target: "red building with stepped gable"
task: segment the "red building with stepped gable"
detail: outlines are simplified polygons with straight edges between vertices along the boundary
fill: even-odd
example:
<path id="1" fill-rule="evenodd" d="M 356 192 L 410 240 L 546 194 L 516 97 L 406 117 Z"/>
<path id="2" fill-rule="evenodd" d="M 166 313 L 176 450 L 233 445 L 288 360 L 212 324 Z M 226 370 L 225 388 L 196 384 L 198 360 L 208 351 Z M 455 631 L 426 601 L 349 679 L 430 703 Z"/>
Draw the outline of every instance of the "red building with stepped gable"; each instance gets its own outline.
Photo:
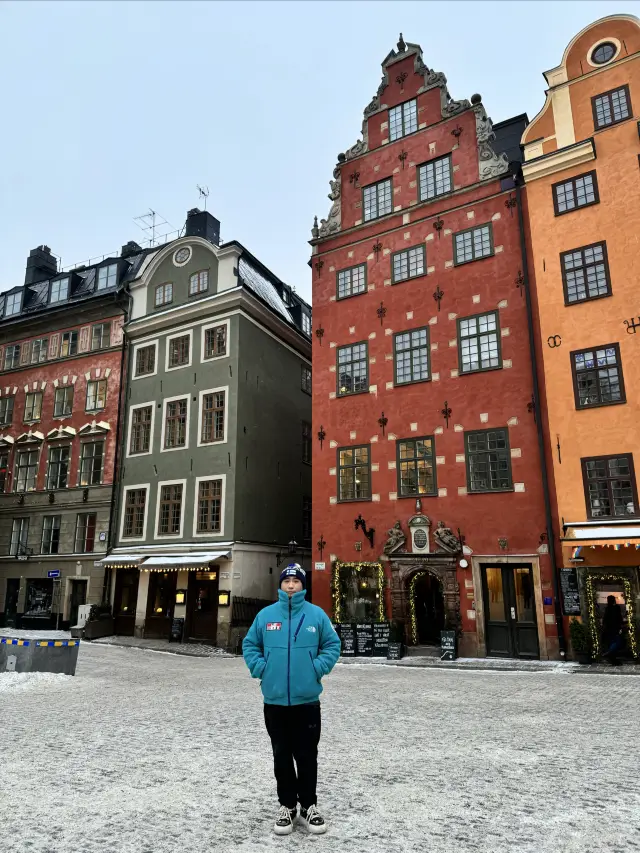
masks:
<path id="1" fill-rule="evenodd" d="M 444 75 L 425 67 L 420 46 L 402 41 L 382 62 L 383 80 L 364 114 L 361 140 L 338 158 L 331 183 L 329 218 L 314 222 L 312 267 L 314 316 L 313 451 L 314 600 L 338 622 L 398 622 L 409 646 L 438 645 L 442 628 L 458 630 L 460 655 L 547 658 L 558 656 L 553 567 L 547 537 L 549 511 L 545 512 L 531 354 L 519 190 L 520 137 L 528 119 L 522 115 L 493 127 L 479 95 L 460 101 L 451 100 Z"/>

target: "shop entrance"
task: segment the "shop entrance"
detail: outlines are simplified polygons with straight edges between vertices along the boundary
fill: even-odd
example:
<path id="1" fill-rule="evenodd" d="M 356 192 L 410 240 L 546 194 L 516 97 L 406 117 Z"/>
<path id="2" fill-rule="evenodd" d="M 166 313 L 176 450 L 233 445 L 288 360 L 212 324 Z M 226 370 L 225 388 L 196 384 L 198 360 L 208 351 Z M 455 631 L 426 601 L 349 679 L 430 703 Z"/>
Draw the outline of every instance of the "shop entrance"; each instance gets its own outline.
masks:
<path id="1" fill-rule="evenodd" d="M 535 659 L 539 659 L 538 631 L 535 604 L 535 596 L 532 565 L 512 565 L 492 566 L 481 566 L 486 628 L 487 648 L 487 656 Z"/>
<path id="2" fill-rule="evenodd" d="M 9 578 L 7 582 L 4 615 L 4 625 L 7 627 L 17 627 L 18 602 L 20 589 L 20 578 Z"/>
<path id="3" fill-rule="evenodd" d="M 134 636 L 135 619 L 140 569 L 130 569 L 116 570 L 116 576 L 113 615 L 115 622 L 114 630 L 117 635 Z"/>
<path id="4" fill-rule="evenodd" d="M 72 627 L 76 625 L 78 620 L 78 607 L 86 603 L 87 591 L 87 580 L 73 579 L 71 582 L 70 607 L 69 615 L 70 625 Z"/>
<path id="5" fill-rule="evenodd" d="M 215 644 L 217 635 L 218 589 L 218 571 L 198 571 L 189 573 L 189 580 L 187 598 L 188 621 L 187 626 L 188 635 L 190 640 Z"/>
<path id="6" fill-rule="evenodd" d="M 428 572 L 419 572 L 413 576 L 410 582 L 410 598 L 412 613 L 412 626 L 415 626 L 413 640 L 417 645 L 440 645 L 441 633 L 445 626 L 445 609 L 441 583 L 438 578 Z"/>
<path id="7" fill-rule="evenodd" d="M 623 658 L 635 658 L 638 654 L 638 640 L 635 624 L 632 586 L 628 577 L 621 574 L 595 574 L 588 573 L 586 583 L 587 596 L 591 603 L 593 615 L 590 622 L 593 656 L 601 655 L 611 644 L 623 625 L 624 647 L 618 655 Z M 609 597 L 613 599 L 609 606 Z"/>
<path id="8" fill-rule="evenodd" d="M 150 571 L 146 618 L 144 632 L 145 638 L 169 639 L 174 610 L 177 579 L 177 571 L 163 572 Z"/>

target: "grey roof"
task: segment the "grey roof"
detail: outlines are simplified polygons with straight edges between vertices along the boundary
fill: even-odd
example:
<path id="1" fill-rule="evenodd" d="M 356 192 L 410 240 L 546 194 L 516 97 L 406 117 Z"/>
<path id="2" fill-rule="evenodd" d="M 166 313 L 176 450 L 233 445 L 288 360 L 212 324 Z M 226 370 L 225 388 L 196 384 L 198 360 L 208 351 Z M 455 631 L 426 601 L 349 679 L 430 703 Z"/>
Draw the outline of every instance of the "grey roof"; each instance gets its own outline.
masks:
<path id="1" fill-rule="evenodd" d="M 293 322 L 292 316 L 284 302 L 273 284 L 261 274 L 241 256 L 238 266 L 238 272 L 241 282 L 246 285 L 289 322 Z"/>

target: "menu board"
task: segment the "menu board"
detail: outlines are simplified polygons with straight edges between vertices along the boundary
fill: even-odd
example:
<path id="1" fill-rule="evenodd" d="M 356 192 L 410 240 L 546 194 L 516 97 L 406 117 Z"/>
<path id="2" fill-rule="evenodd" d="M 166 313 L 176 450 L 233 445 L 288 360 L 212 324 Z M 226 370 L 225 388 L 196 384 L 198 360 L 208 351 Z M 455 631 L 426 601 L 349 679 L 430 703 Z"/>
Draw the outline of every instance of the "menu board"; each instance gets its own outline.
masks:
<path id="1" fill-rule="evenodd" d="M 388 651 L 389 643 L 390 627 L 389 623 L 373 623 L 373 649 L 372 653 L 374 657 L 386 657 Z"/>
<path id="2" fill-rule="evenodd" d="M 183 618 L 174 618 L 172 621 L 171 631 L 169 641 L 182 642 L 185 619 Z"/>
<path id="3" fill-rule="evenodd" d="M 356 624 L 356 652 L 358 656 L 372 656 L 373 652 L 373 625 L 369 623 Z"/>
<path id="4" fill-rule="evenodd" d="M 389 642 L 388 646 L 387 657 L 388 660 L 400 660 L 403 656 L 403 644 L 400 642 Z"/>
<path id="5" fill-rule="evenodd" d="M 347 623 L 343 623 L 335 626 L 338 634 L 339 634 L 341 641 L 341 654 L 344 656 L 356 656 L 356 638 L 355 625 Z"/>
<path id="6" fill-rule="evenodd" d="M 457 656 L 456 631 L 441 631 L 441 660 L 455 660 Z"/>
<path id="7" fill-rule="evenodd" d="M 386 657 L 388 652 L 390 631 L 390 624 L 386 622 L 380 623 L 340 623 L 333 625 L 341 641 L 341 655 L 346 656 L 365 656 Z"/>
<path id="8" fill-rule="evenodd" d="M 560 576 L 564 615 L 580 615 L 581 611 L 580 606 L 580 596 L 578 584 L 576 567 L 560 568 Z"/>

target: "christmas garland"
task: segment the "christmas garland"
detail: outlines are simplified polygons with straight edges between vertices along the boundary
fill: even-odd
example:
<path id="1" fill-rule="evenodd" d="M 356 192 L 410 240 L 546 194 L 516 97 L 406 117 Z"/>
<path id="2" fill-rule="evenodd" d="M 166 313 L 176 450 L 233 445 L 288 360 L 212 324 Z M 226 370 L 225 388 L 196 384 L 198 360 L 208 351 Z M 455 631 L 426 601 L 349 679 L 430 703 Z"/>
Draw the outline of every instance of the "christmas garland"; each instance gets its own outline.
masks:
<path id="1" fill-rule="evenodd" d="M 372 568 L 377 569 L 378 590 L 379 594 L 378 600 L 379 610 L 379 622 L 386 622 L 384 590 L 385 586 L 385 578 L 383 566 L 380 562 L 346 562 L 336 561 L 333 566 L 332 585 L 332 592 L 334 615 L 335 622 L 340 624 L 342 613 L 342 595 L 340 589 L 340 573 L 342 568 L 353 569 L 356 573 L 363 570 Z"/>
<path id="2" fill-rule="evenodd" d="M 592 651 L 594 656 L 598 655 L 600 645 L 596 617 L 596 591 L 594 587 L 594 581 L 621 581 L 624 586 L 624 592 L 627 610 L 628 624 L 628 631 L 632 654 L 635 659 L 638 653 L 635 632 L 631 583 L 627 577 L 615 574 L 595 575 L 588 574 L 586 580 L 589 618 L 592 642 Z"/>

